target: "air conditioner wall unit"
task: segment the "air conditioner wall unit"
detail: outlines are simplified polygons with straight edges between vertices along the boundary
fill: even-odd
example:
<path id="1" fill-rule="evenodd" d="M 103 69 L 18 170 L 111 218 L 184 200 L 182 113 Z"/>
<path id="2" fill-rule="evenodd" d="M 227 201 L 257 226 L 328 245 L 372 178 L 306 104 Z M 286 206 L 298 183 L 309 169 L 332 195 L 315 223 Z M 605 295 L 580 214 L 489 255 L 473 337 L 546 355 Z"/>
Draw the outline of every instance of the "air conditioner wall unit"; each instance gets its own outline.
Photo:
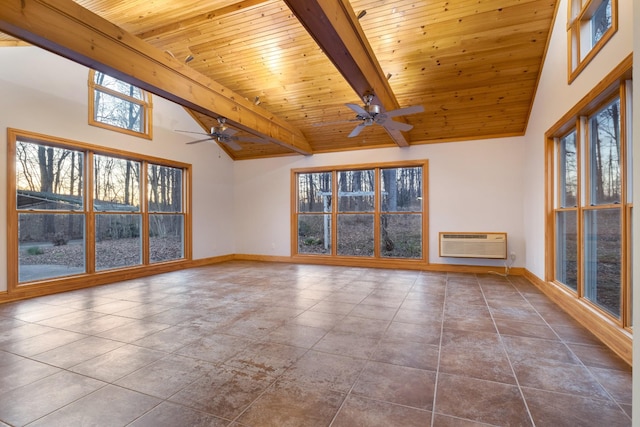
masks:
<path id="1" fill-rule="evenodd" d="M 499 232 L 490 232 L 486 233 L 474 232 L 439 232 L 439 257 L 475 258 L 507 259 L 507 233 Z"/>

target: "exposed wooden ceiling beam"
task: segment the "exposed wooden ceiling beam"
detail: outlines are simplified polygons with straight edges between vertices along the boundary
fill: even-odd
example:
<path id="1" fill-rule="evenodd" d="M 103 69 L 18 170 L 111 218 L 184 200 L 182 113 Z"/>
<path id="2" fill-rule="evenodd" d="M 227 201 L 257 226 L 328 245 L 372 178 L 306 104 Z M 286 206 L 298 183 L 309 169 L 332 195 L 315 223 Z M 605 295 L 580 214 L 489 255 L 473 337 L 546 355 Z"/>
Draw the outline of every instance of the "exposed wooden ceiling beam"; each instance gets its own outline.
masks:
<path id="1" fill-rule="evenodd" d="M 302 24 L 360 97 L 372 92 L 375 96 L 376 104 L 380 105 L 387 111 L 397 109 L 399 105 L 383 71 L 368 41 L 348 0 L 284 0 Z M 400 146 L 409 146 L 408 142 L 405 136 L 400 132 L 387 131 L 391 138 Z M 404 120 L 400 116 L 398 121 Z"/>
<path id="2" fill-rule="evenodd" d="M 312 155 L 312 149 L 301 132 L 296 128 L 227 88 L 204 76 L 177 60 L 70 0 L 2 0 L 0 11 L 0 30 L 91 68 L 101 71 L 201 113 L 212 117 L 225 116 L 229 124 L 242 130 L 264 138 L 301 154 Z"/>

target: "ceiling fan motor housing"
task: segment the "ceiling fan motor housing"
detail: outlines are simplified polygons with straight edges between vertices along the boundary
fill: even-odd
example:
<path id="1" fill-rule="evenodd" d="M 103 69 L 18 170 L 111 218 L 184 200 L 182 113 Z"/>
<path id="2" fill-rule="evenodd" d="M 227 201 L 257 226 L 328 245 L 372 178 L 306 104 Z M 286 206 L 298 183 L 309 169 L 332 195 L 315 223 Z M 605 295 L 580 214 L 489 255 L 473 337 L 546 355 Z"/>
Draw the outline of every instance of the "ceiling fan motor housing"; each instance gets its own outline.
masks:
<path id="1" fill-rule="evenodd" d="M 380 107 L 379 105 L 371 104 L 367 104 L 369 105 L 365 105 L 365 110 L 368 112 L 370 116 L 375 117 L 380 111 Z"/>

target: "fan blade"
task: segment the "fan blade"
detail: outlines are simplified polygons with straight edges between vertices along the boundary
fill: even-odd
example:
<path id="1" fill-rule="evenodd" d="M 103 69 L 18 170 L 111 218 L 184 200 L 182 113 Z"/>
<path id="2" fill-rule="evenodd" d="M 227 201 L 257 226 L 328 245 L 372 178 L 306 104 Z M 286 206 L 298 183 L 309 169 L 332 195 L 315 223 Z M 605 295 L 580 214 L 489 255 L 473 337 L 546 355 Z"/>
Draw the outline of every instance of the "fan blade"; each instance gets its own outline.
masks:
<path id="1" fill-rule="evenodd" d="M 206 141 L 210 141 L 213 139 L 211 138 L 205 138 L 207 139 L 202 139 L 188 142 L 185 144 L 193 144 L 202 142 Z"/>
<path id="2" fill-rule="evenodd" d="M 412 129 L 414 125 L 412 125 L 405 123 L 395 121 L 390 119 L 386 119 L 385 121 L 379 122 L 378 123 L 384 127 L 391 130 L 408 131 Z"/>
<path id="3" fill-rule="evenodd" d="M 417 106 L 412 106 L 398 109 L 385 112 L 385 114 L 389 117 L 394 117 L 402 115 L 408 115 L 417 113 L 422 112 L 424 111 L 424 107 L 421 105 L 415 105 Z"/>
<path id="4" fill-rule="evenodd" d="M 360 132 L 367 126 L 363 123 L 354 128 L 352 132 L 347 136 L 350 137 L 354 137 L 359 135 L 360 133 Z"/>
<path id="5" fill-rule="evenodd" d="M 211 136 L 212 135 L 207 133 L 201 132 L 197 132 L 181 130 L 175 130 L 173 131 L 185 133 L 189 133 L 203 135 L 207 135 Z"/>
<path id="6" fill-rule="evenodd" d="M 239 151 L 243 149 L 242 148 L 240 145 L 230 138 L 225 139 L 218 141 L 228 146 L 230 148 L 235 151 Z"/>
<path id="7" fill-rule="evenodd" d="M 225 137 L 229 137 L 237 133 L 237 131 L 231 128 L 227 128 L 222 132 L 218 134 Z"/>
<path id="8" fill-rule="evenodd" d="M 371 116 L 364 108 L 359 105 L 355 104 L 347 103 L 345 105 L 350 108 L 354 111 L 360 116 L 366 118 L 372 117 Z"/>
<path id="9" fill-rule="evenodd" d="M 271 142 L 267 140 L 262 138 L 256 137 L 235 137 L 231 139 L 241 142 L 244 142 L 262 144 L 267 144 Z"/>

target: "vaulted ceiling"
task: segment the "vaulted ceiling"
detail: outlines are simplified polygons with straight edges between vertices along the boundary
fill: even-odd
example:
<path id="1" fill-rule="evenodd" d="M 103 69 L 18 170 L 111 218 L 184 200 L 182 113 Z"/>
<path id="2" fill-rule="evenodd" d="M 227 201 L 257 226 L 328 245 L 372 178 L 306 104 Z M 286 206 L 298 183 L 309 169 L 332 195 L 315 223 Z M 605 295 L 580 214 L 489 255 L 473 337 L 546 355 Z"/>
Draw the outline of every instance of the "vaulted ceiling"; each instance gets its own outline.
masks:
<path id="1" fill-rule="evenodd" d="M 190 0 L 3 0 L 0 16 L 1 45 L 12 45 L 15 36 L 91 67 L 105 71 L 183 105 L 206 130 L 217 124 L 216 118 L 225 116 L 230 127 L 239 131 L 236 136 L 261 137 L 270 143 L 240 143 L 241 151 L 222 145 L 234 159 L 241 159 L 468 140 L 524 134 L 557 5 L 557 0 L 215 0 L 194 2 Z M 355 111 L 345 103 L 364 105 L 362 97 L 371 93 L 383 112 L 411 106 L 423 106 L 423 112 L 393 118 L 413 126 L 409 131 L 388 130 L 377 124 L 365 127 L 356 137 L 348 137 L 357 124 Z"/>

